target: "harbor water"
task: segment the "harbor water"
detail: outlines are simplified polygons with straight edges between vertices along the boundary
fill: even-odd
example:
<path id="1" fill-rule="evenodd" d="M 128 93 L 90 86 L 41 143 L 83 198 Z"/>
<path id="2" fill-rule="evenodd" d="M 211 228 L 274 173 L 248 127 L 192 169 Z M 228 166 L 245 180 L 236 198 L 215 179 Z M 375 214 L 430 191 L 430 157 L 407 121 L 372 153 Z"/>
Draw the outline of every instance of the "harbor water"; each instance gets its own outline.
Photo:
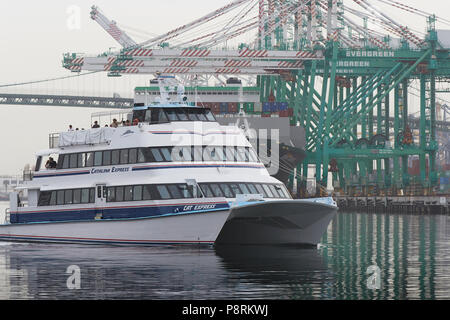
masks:
<path id="1" fill-rule="evenodd" d="M 161 247 L 134 247 L 58 244 L 0 243 L 0 299 L 246 299 L 450 299 L 450 276 L 447 271 L 450 260 L 450 216 L 440 215 L 416 215 L 348 212 L 339 212 L 330 225 L 318 248 L 278 247 L 268 247 L 260 246 L 211 248 Z M 73 286 L 72 278 L 74 269 L 79 270 L 78 286 Z M 0 209 L 2 215 L 7 204 L 1 202 Z"/>

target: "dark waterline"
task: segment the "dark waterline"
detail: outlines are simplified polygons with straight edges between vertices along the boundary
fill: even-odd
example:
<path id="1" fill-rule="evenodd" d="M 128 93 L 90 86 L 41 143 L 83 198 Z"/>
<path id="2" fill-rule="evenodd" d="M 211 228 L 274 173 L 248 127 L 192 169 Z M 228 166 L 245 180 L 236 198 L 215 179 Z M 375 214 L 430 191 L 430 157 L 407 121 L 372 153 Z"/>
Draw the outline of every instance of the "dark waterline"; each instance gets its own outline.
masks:
<path id="1" fill-rule="evenodd" d="M 143 247 L 125 247 L 49 244 L 0 243 L 0 299 L 446 299 L 450 298 L 450 277 L 448 273 L 450 262 L 450 217 L 437 215 L 431 216 L 353 213 L 340 212 L 330 225 L 327 232 L 318 248 L 276 247 L 231 247 L 215 248 Z M 68 277 L 67 268 L 73 264 L 80 268 L 81 288 L 70 290 L 67 286 Z M 372 274 L 366 271 L 375 264 L 380 270 L 380 289 L 369 289 L 367 281 Z"/>

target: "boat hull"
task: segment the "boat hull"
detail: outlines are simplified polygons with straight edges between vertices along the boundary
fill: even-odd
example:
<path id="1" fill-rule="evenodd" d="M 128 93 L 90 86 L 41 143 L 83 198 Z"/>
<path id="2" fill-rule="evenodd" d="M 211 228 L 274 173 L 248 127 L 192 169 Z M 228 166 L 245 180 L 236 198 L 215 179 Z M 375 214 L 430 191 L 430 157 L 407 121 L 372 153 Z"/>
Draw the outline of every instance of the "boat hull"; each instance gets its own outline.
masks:
<path id="1" fill-rule="evenodd" d="M 197 213 L 181 214 L 163 217 L 130 219 L 104 220 L 97 220 L 74 222 L 60 222 L 17 224 L 4 225 L 0 226 L 0 240 L 7 241 L 36 242 L 81 243 L 101 244 L 156 245 L 172 244 L 181 245 L 185 244 L 208 245 L 213 244 L 226 220 L 229 214 L 229 209 L 220 211 Z"/>
<path id="2" fill-rule="evenodd" d="M 284 200 L 280 201 L 255 203 L 232 208 L 229 216 L 216 241 L 216 244 L 235 245 L 239 244 L 252 245 L 317 245 L 337 211 L 337 207 L 334 205 L 306 200 Z"/>
<path id="3" fill-rule="evenodd" d="M 9 224 L 0 226 L 0 240 L 7 241 L 109 244 L 144 245 L 190 245 L 235 244 L 242 245 L 315 245 L 319 243 L 330 222 L 337 210 L 337 206 L 309 200 L 277 200 L 273 201 L 250 202 L 235 205 L 228 209 L 214 211 L 178 214 L 169 216 L 128 219 L 113 219 L 82 221 Z"/>

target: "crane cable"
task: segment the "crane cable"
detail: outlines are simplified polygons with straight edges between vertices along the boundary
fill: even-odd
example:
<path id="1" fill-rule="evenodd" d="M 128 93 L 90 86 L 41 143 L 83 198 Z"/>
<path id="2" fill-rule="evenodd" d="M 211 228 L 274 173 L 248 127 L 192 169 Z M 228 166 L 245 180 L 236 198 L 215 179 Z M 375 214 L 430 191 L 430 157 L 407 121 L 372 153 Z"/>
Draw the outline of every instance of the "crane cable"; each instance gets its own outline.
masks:
<path id="1" fill-rule="evenodd" d="M 61 77 L 46 79 L 33 81 L 27 82 L 17 83 L 0 85 L 0 88 L 10 87 L 17 86 L 32 84 L 48 82 L 60 80 L 64 80 L 65 79 L 79 77 L 96 73 L 103 72 L 103 70 L 99 71 L 93 71 L 81 74 L 74 75 Z"/>

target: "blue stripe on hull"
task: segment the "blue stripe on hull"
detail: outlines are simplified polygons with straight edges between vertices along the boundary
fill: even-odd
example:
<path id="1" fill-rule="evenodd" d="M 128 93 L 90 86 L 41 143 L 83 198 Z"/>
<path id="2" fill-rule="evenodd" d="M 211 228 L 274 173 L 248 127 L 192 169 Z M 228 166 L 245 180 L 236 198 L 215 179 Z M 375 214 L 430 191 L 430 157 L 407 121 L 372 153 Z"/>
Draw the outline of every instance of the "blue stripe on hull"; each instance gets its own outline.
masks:
<path id="1" fill-rule="evenodd" d="M 94 220 L 97 214 L 102 214 L 102 219 L 106 220 L 117 219 L 132 219 L 158 217 L 172 215 L 203 213 L 229 209 L 228 203 L 211 203 L 215 206 L 206 210 L 193 210 L 185 211 L 186 204 L 181 205 L 151 206 L 121 207 L 98 209 L 94 208 L 90 209 L 81 209 L 54 211 L 45 211 L 25 213 L 11 213 L 10 220 L 12 224 L 47 222 L 81 221 L 89 221 Z M 200 203 L 193 205 L 204 205 Z"/>

